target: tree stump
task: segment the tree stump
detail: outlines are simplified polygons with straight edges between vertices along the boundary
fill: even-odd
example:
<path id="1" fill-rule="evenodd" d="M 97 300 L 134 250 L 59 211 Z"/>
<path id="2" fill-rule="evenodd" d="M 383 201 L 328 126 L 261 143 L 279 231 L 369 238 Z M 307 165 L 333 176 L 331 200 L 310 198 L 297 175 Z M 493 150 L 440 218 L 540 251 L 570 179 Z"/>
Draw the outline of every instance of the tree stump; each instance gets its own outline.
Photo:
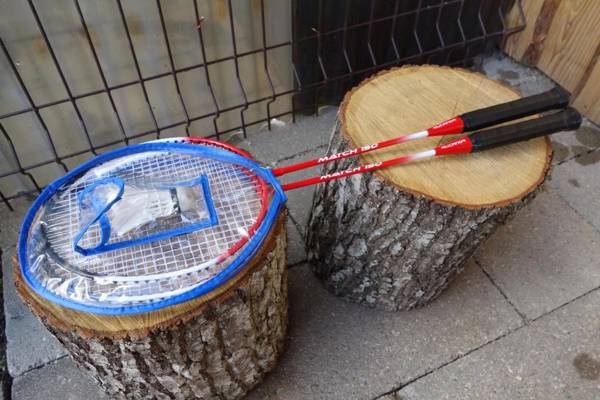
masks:
<path id="1" fill-rule="evenodd" d="M 16 258 L 14 272 L 18 294 L 33 312 L 65 347 L 78 365 L 89 372 L 106 391 L 110 399 L 239 399 L 255 386 L 274 365 L 283 348 L 287 322 L 287 294 L 286 235 L 283 214 L 278 220 L 259 252 L 245 269 L 225 286 L 200 298 L 154 312 L 116 317 L 84 313 L 61 307 L 36 295 L 23 280 Z"/>
<path id="2" fill-rule="evenodd" d="M 439 158 L 381 170 L 371 174 L 354 176 L 321 184 L 315 191 L 307 232 L 307 251 L 313 270 L 331 292 L 351 301 L 388 310 L 405 310 L 426 304 L 439 295 L 457 275 L 478 246 L 501 224 L 533 198 L 544 180 L 551 162 L 551 147 L 546 137 L 470 155 Z M 340 108 L 337 125 L 332 135 L 329 148 L 331 154 L 424 129 L 464 112 L 516 99 L 520 96 L 512 89 L 480 74 L 461 69 L 435 66 L 407 66 L 380 73 L 366 80 L 346 95 Z M 323 173 L 352 168 L 360 163 L 367 164 L 430 148 L 454 138 L 434 137 L 365 154 L 358 160 L 350 157 L 324 166 Z"/>

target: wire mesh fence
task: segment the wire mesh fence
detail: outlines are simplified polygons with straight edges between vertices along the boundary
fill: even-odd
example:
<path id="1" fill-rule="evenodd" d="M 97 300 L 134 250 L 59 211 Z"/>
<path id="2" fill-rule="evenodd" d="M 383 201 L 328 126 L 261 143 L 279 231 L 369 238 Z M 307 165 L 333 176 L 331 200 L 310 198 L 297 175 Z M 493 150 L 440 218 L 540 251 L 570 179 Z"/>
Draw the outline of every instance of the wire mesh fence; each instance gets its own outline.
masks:
<path id="1" fill-rule="evenodd" d="M 56 0 L 52 2 L 5 0 L 0 18 L 0 180 L 0 199 L 11 209 L 11 199 L 35 193 L 61 174 L 96 154 L 121 145 L 163 137 L 189 135 L 227 139 L 232 135 L 246 136 L 255 130 L 269 128 L 275 119 L 295 118 L 298 113 L 317 113 L 319 104 L 337 103 L 348 89 L 373 72 L 398 65 L 429 63 L 468 66 L 474 57 L 497 45 L 509 34 L 524 28 L 525 21 L 520 0 L 290 0 L 142 0 Z M 512 27 L 504 18 L 510 7 L 517 7 L 519 19 Z"/>

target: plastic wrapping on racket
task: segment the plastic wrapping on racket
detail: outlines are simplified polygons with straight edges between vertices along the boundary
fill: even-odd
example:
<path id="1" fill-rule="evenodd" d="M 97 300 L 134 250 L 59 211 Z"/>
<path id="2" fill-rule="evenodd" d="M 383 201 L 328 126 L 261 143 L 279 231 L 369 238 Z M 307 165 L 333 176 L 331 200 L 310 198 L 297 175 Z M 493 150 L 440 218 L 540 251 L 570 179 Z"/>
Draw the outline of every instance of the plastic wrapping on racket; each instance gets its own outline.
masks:
<path id="1" fill-rule="evenodd" d="M 86 256 L 143 244 L 191 232 L 218 224 L 218 218 L 213 203 L 208 176 L 204 174 L 192 180 L 177 182 L 155 182 L 149 183 L 147 179 L 130 181 L 126 186 L 121 178 L 113 176 L 98 179 L 91 185 L 86 186 L 77 196 L 80 229 L 73 241 L 75 251 Z M 87 242 L 87 246 L 83 247 L 80 242 Z"/>
<path id="2" fill-rule="evenodd" d="M 273 176 L 254 162 L 222 150 L 196 145 L 158 143 L 132 146 L 98 157 L 49 186 L 36 202 L 24 224 L 20 246 L 20 260 L 26 280 L 41 294 L 59 303 L 82 310 L 113 314 L 146 311 L 182 301 L 218 286 L 236 274 L 253 255 L 268 231 L 284 199 Z M 116 198 L 120 186 L 110 183 L 114 179 L 124 182 L 123 194 L 105 213 L 111 227 L 107 243 L 122 240 L 138 240 L 158 232 L 173 231 L 210 218 L 206 198 L 199 193 L 200 186 L 192 184 L 204 175 L 210 188 L 210 201 L 219 221 L 191 232 L 169 235 L 163 239 L 137 242 L 127 247 L 85 256 L 75 251 L 73 243 L 81 229 L 98 210 L 81 204 L 80 194 L 93 185 L 100 190 L 98 202 L 110 202 Z M 91 224 L 81 239 L 82 248 L 93 248 L 102 242 L 102 227 L 100 223 Z"/>

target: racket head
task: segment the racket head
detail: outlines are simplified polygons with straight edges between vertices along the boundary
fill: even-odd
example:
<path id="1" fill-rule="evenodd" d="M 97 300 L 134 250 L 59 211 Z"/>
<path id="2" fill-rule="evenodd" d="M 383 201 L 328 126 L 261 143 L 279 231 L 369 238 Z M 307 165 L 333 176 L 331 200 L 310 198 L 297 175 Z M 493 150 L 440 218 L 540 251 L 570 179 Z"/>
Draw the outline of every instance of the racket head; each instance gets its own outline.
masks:
<path id="1" fill-rule="evenodd" d="M 149 142 L 154 143 L 162 142 L 173 143 L 177 143 L 198 144 L 205 145 L 210 147 L 214 147 L 229 151 L 239 155 L 248 159 L 254 160 L 254 157 L 248 152 L 233 145 L 232 144 L 205 137 L 183 136 L 185 137 L 175 137 L 156 139 Z"/>
<path id="2" fill-rule="evenodd" d="M 99 314 L 119 315 L 153 311 L 204 295 L 224 284 L 241 272 L 260 247 L 286 199 L 278 183 L 270 171 L 249 158 L 213 145 L 158 142 L 130 146 L 103 154 L 83 164 L 49 185 L 36 200 L 26 215 L 20 234 L 18 254 L 22 275 L 30 287 L 42 297 L 66 307 Z M 163 202 L 159 214 L 155 212 L 136 226 L 120 229 L 119 223 L 131 224 L 132 218 Z M 199 205 L 200 211 L 185 205 L 179 192 L 193 192 L 191 204 Z M 108 220 L 109 236 L 104 235 L 103 218 Z M 184 213 L 191 209 L 199 215 L 197 220 Z M 211 221 L 210 202 L 217 219 Z M 108 247 L 123 242 L 127 244 L 122 247 Z M 129 201 L 134 207 L 123 208 Z"/>

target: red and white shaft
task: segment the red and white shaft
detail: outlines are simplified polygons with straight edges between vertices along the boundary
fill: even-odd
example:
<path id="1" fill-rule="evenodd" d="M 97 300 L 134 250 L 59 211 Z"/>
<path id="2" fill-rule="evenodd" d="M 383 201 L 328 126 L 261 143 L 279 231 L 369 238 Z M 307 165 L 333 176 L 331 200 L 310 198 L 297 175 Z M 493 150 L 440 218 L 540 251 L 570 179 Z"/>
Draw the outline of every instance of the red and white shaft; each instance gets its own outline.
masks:
<path id="1" fill-rule="evenodd" d="M 429 158 L 441 155 L 462 154 L 466 154 L 471 152 L 473 147 L 471 140 L 468 135 L 432 149 L 383 161 L 357 167 L 324 175 L 306 179 L 282 185 L 283 190 L 291 190 L 353 175 L 372 171 L 385 168 L 396 165 L 403 164 L 421 159 Z"/>
<path id="2" fill-rule="evenodd" d="M 480 109 L 467 112 L 438 124 L 426 130 L 354 149 L 288 166 L 274 169 L 273 172 L 276 177 L 284 174 L 336 160 L 363 154 L 374 150 L 431 136 L 438 136 L 464 133 L 462 132 L 477 130 L 553 109 L 565 108 L 569 102 L 569 93 L 558 87 L 547 92 Z"/>
<path id="3" fill-rule="evenodd" d="M 462 133 L 464 129 L 464 123 L 461 117 L 455 117 L 434 126 L 426 130 L 364 146 L 331 155 L 318 158 L 291 165 L 273 169 L 272 171 L 275 176 L 279 176 L 296 171 L 308 168 L 336 160 L 355 156 L 379 149 L 428 137 L 456 134 Z"/>

